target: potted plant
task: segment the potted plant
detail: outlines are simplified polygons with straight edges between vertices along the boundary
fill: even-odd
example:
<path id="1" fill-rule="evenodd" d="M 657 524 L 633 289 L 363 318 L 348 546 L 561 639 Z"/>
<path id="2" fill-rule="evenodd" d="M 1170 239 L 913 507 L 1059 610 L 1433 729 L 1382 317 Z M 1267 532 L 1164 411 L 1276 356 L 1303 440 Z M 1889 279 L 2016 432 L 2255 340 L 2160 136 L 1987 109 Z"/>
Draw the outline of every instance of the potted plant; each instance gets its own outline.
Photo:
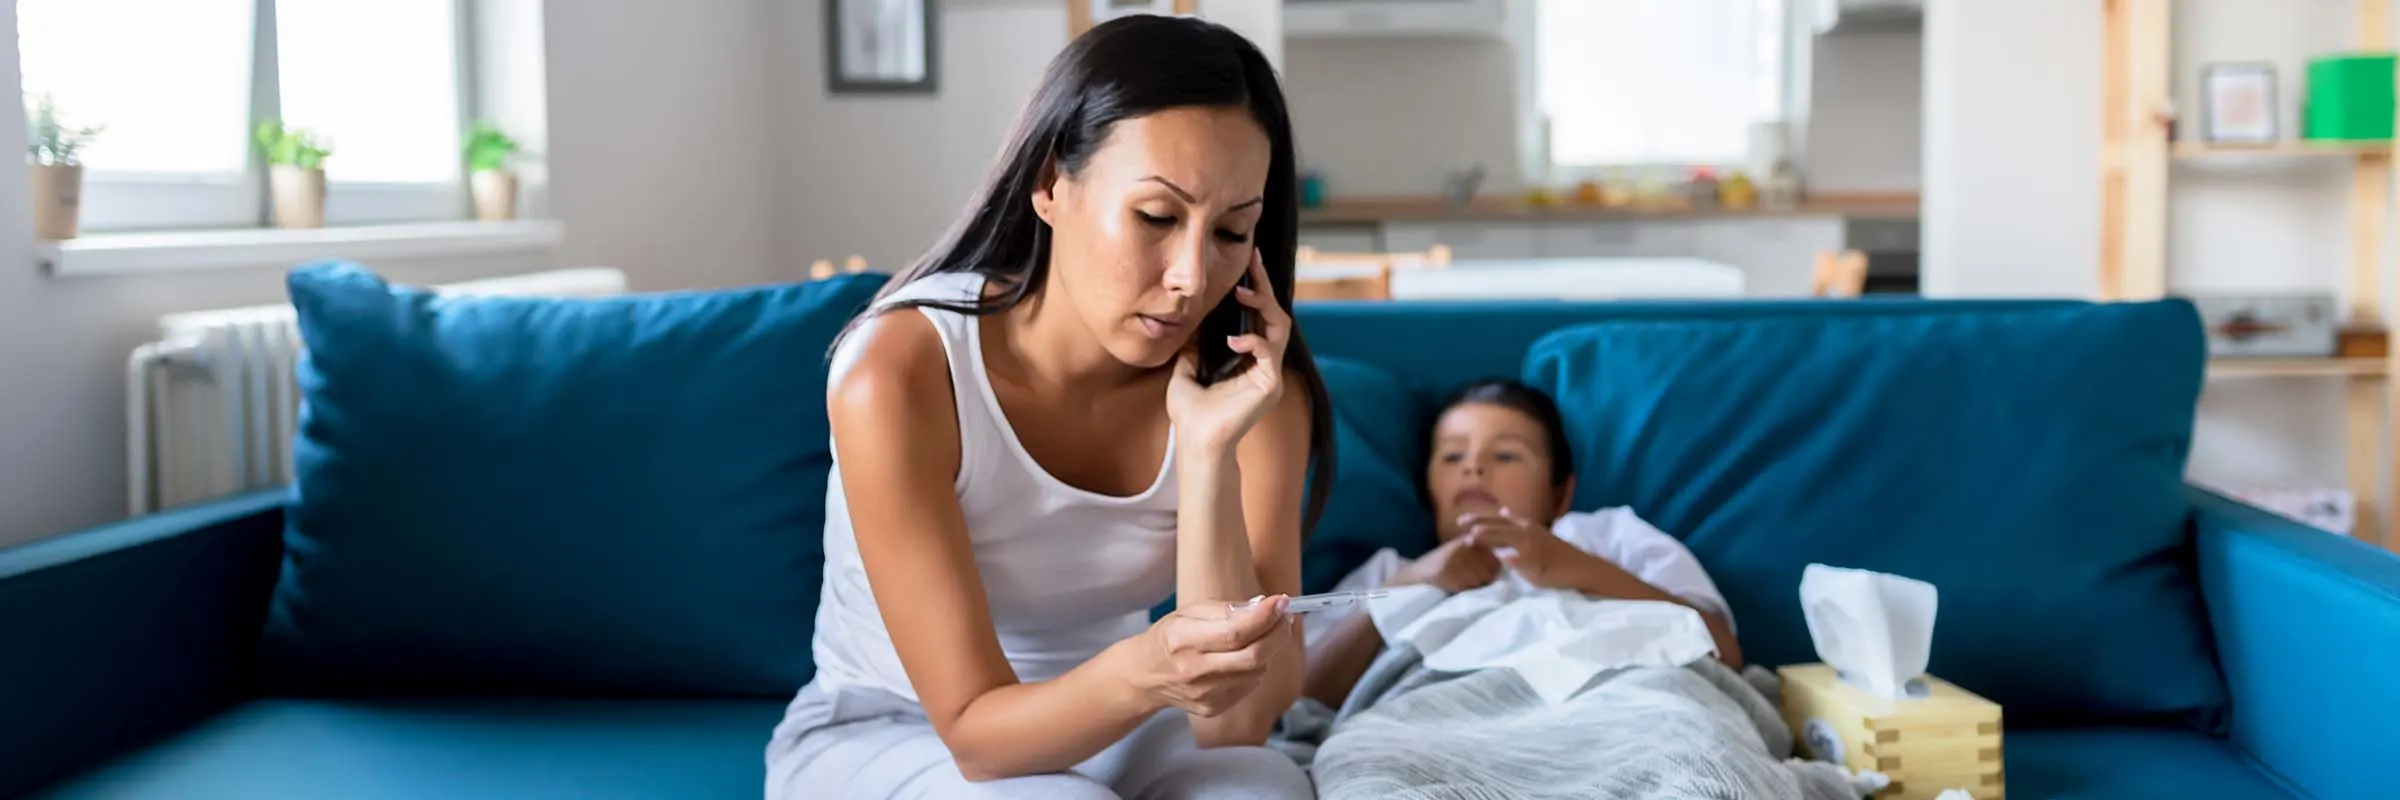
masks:
<path id="1" fill-rule="evenodd" d="M 70 127 L 59 121 L 52 98 L 41 94 L 28 114 L 29 185 L 37 238 L 53 240 L 74 239 L 78 231 L 82 170 L 79 154 L 101 131 L 100 127 Z"/>
<path id="2" fill-rule="evenodd" d="M 260 123 L 255 135 L 270 166 L 270 186 L 275 226 L 283 228 L 315 228 L 323 226 L 326 191 L 323 163 L 332 153 L 329 144 L 307 129 L 287 128 L 279 119 Z"/>
<path id="3" fill-rule="evenodd" d="M 516 218 L 518 176 L 509 165 L 510 159 L 519 149 L 519 144 L 488 121 L 478 121 L 472 125 L 464 143 L 464 151 L 470 173 L 470 185 L 476 220 L 503 221 Z"/>

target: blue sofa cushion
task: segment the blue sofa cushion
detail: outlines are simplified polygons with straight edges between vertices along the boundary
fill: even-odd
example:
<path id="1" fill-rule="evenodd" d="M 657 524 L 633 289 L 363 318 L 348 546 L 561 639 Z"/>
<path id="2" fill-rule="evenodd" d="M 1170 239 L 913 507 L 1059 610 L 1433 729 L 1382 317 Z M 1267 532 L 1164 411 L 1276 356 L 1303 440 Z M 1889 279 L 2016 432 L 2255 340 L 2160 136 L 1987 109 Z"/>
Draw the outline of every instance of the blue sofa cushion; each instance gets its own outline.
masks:
<path id="1" fill-rule="evenodd" d="M 2127 798 L 2174 798 L 2178 800 L 2298 800 L 2307 796 L 2225 740 L 2185 730 L 2146 728 L 2022 729 L 2011 725 L 2003 735 L 2004 783 L 2007 797 L 2031 800 L 2121 800 Z"/>
<path id="2" fill-rule="evenodd" d="M 1411 558 L 1431 548 L 1436 540 L 1431 519 L 1416 489 L 1426 461 L 1427 410 L 1396 375 L 1351 359 L 1321 357 L 1317 359 L 1332 401 L 1335 438 L 1336 468 L 1325 514 L 1304 546 L 1303 583 L 1305 592 L 1326 592 L 1380 548 L 1392 548 Z"/>
<path id="3" fill-rule="evenodd" d="M 127 756 L 48 791 L 47 800 L 91 800 L 304 798 L 354 800 L 573 798 L 757 797 L 764 784 L 762 749 L 783 711 L 784 701 L 500 698 L 390 701 L 276 698 L 249 702 L 170 740 Z"/>
<path id="4" fill-rule="evenodd" d="M 637 295 L 611 299 L 441 298 L 423 290 L 390 286 L 356 264 L 321 264 L 293 271 L 288 282 L 307 352 L 298 372 L 304 400 L 296 449 L 298 471 L 285 539 L 286 554 L 264 632 L 262 667 L 275 687 L 309 693 L 446 690 L 785 696 L 812 676 L 811 637 L 822 572 L 823 502 L 831 455 L 823 402 L 829 341 L 880 285 L 880 275 L 734 291 Z"/>
<path id="5" fill-rule="evenodd" d="M 2200 323 L 2188 303 L 2169 301 L 1999 313 L 1899 315 L 1707 322 L 1601 323 L 1561 330 L 1529 351 L 1526 376 L 1555 394 L 1567 416 L 1580 474 L 1576 508 L 1627 505 L 1685 540 L 1715 577 L 1737 617 L 1746 655 L 1769 665 L 1815 660 L 1796 594 L 1802 567 L 1814 561 L 1930 580 L 1942 590 L 1930 671 L 2002 703 L 2012 720 L 2173 718 L 2214 726 L 2225 698 L 2196 584 L 2181 481 L 2205 359 Z"/>

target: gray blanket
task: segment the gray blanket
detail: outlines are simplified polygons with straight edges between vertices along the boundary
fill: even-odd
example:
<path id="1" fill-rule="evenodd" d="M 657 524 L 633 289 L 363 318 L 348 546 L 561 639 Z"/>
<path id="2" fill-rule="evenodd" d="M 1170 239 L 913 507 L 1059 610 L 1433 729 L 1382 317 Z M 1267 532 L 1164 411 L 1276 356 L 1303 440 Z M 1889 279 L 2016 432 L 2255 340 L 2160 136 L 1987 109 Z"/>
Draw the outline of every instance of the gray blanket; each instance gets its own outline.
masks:
<path id="1" fill-rule="evenodd" d="M 1404 645 L 1390 648 L 1375 661 L 1338 712 L 1305 700 L 1288 714 L 1277 746 L 1311 769 L 1322 799 L 1335 800 L 1413 798 L 1587 798 L 1858 800 L 1863 793 L 1847 772 L 1834 765 L 1790 759 L 1793 742 L 1773 703 L 1741 676 L 1712 659 L 1681 667 L 1638 667 L 1606 673 L 1561 706 L 1551 707 L 1510 669 L 1445 674 L 1422 668 L 1419 653 Z"/>

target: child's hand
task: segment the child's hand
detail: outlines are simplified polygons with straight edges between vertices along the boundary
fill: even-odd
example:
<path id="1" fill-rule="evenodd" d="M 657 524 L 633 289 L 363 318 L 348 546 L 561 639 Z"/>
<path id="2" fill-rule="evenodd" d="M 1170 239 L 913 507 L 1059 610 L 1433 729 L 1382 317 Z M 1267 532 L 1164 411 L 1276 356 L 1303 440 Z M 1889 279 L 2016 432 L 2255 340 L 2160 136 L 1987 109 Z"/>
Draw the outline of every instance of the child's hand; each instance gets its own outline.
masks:
<path id="1" fill-rule="evenodd" d="M 1459 526 L 1467 532 L 1456 541 L 1475 545 L 1475 549 L 1495 550 L 1499 561 L 1514 569 L 1530 583 L 1547 588 L 1571 588 L 1575 562 L 1588 558 L 1586 554 L 1558 538 L 1547 529 L 1531 520 L 1515 516 L 1503 508 L 1499 514 L 1469 514 L 1461 518 Z"/>
<path id="2" fill-rule="evenodd" d="M 1396 572 L 1386 586 L 1418 584 L 1432 585 L 1452 594 L 1489 584 L 1498 577 L 1500 563 L 1488 549 L 1471 545 L 1462 537 L 1437 547 Z"/>

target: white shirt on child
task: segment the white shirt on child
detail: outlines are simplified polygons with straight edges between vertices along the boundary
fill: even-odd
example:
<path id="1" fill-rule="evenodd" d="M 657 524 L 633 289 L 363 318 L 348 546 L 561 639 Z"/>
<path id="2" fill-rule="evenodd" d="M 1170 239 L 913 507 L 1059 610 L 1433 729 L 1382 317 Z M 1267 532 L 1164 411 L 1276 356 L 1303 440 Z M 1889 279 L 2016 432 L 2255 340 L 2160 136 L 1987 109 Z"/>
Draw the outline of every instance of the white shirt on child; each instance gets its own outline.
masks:
<path id="1" fill-rule="evenodd" d="M 1608 561 L 1655 588 L 1724 619 L 1730 628 L 1734 623 L 1725 600 L 1695 556 L 1677 540 L 1638 517 L 1629 507 L 1612 507 L 1596 511 L 1565 514 L 1552 525 L 1552 534 L 1579 550 Z M 1364 591 L 1382 587 L 1409 561 L 1388 548 L 1380 550 L 1336 585 L 1333 591 Z M 1350 615 L 1360 613 L 1365 606 L 1353 604 L 1310 614 L 1305 627 L 1305 640 L 1310 659 L 1320 658 L 1321 637 Z M 1506 570 L 1500 580 L 1523 584 L 1523 577 Z"/>

